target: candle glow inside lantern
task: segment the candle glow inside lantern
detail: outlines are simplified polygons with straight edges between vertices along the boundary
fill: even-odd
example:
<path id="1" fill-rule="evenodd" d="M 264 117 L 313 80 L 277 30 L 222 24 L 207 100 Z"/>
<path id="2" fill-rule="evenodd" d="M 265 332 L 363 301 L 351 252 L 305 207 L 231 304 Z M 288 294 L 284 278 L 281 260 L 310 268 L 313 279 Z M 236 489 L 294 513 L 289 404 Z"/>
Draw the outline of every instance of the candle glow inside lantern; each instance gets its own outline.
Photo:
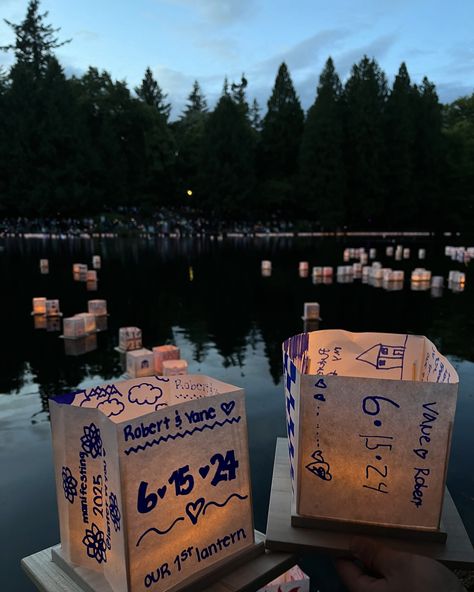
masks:
<path id="1" fill-rule="evenodd" d="M 151 376 L 155 374 L 153 353 L 150 349 L 142 348 L 131 351 L 127 351 L 126 362 L 127 373 L 131 378 Z"/>
<path id="2" fill-rule="evenodd" d="M 136 327 L 121 327 L 119 330 L 119 349 L 123 351 L 130 351 L 137 350 L 142 348 L 142 332 L 140 328 Z"/>
<path id="3" fill-rule="evenodd" d="M 85 313 L 79 313 L 73 316 L 76 318 L 82 318 L 84 319 L 85 327 L 85 332 L 87 333 L 91 333 L 95 332 L 97 328 L 96 325 L 96 320 L 94 315 L 88 312 L 88 313 L 83 312 Z"/>
<path id="4" fill-rule="evenodd" d="M 97 282 L 97 271 L 95 270 L 88 270 L 86 274 L 86 281 L 89 282 Z"/>
<path id="5" fill-rule="evenodd" d="M 320 306 L 318 302 L 304 302 L 304 307 L 303 320 L 307 321 L 308 320 L 320 320 Z"/>
<path id="6" fill-rule="evenodd" d="M 107 301 L 103 299 L 97 299 L 93 300 L 88 300 L 88 312 L 96 317 L 105 316 L 107 315 Z"/>
<path id="7" fill-rule="evenodd" d="M 187 374 L 188 370 L 188 364 L 186 360 L 182 359 L 175 360 L 167 360 L 163 361 L 162 366 L 162 372 L 164 377 L 183 375 Z"/>
<path id="8" fill-rule="evenodd" d="M 209 570 L 226 568 L 229 562 L 243 561 L 255 553 L 250 487 L 245 397 L 243 390 L 202 375 L 190 375 L 166 379 L 156 376 L 90 387 L 54 398 L 50 403 L 61 547 L 52 550 L 53 560 L 60 565 L 66 564 L 84 584 L 84 588 L 114 592 L 141 592 L 148 589 L 164 592 L 180 589 Z"/>
<path id="9" fill-rule="evenodd" d="M 60 310 L 59 300 L 57 299 L 47 299 L 46 302 L 46 315 L 52 317 L 61 315 Z"/>
<path id="10" fill-rule="evenodd" d="M 301 334 L 286 340 L 283 345 L 284 371 L 291 473 L 294 492 L 293 525 L 300 525 L 308 519 L 327 529 L 343 522 L 345 528 L 355 524 L 362 532 L 364 526 L 411 530 L 438 535 L 458 386 L 458 376 L 450 362 L 440 354 L 429 340 L 422 336 L 369 333 L 356 334 L 335 329 Z"/>
<path id="11" fill-rule="evenodd" d="M 153 349 L 154 361 L 154 365 L 155 371 L 159 374 L 163 374 L 163 362 L 167 360 L 176 360 L 180 359 L 180 349 L 174 345 L 169 344 L 167 345 L 155 346 Z"/>
<path id="12" fill-rule="evenodd" d="M 46 315 L 46 305 L 47 299 L 44 297 L 37 297 L 32 299 L 32 302 L 33 310 L 32 314 L 37 315 Z"/>

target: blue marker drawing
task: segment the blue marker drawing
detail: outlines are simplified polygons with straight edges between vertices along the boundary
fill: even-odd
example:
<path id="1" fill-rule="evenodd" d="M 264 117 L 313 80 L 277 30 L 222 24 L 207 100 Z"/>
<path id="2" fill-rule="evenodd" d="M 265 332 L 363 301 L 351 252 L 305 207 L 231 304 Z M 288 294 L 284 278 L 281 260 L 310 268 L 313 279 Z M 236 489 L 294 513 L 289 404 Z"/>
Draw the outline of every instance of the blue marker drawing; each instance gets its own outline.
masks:
<path id="1" fill-rule="evenodd" d="M 174 520 L 174 521 L 167 529 L 163 530 L 162 530 L 152 527 L 146 530 L 139 538 L 136 544 L 137 548 L 139 546 L 144 537 L 148 534 L 152 532 L 154 532 L 159 535 L 164 535 L 171 531 L 176 524 L 177 523 L 184 520 L 184 518 L 183 517 L 179 517 Z"/>
<path id="2" fill-rule="evenodd" d="M 237 493 L 233 493 L 222 503 L 214 502 L 216 501 L 211 501 L 205 504 L 202 514 L 205 515 L 206 511 L 208 507 L 213 505 L 217 507 L 223 507 L 227 505 L 232 498 L 237 498 L 240 500 L 244 500 L 248 498 L 248 495 L 243 496 Z"/>
<path id="3" fill-rule="evenodd" d="M 88 556 L 96 560 L 99 564 L 107 561 L 106 554 L 106 545 L 103 531 L 100 530 L 94 522 L 91 529 L 86 529 L 84 537 L 82 541 L 86 547 Z"/>
<path id="4" fill-rule="evenodd" d="M 356 357 L 357 360 L 364 362 L 372 366 L 377 370 L 384 370 L 403 369 L 403 365 L 406 346 L 402 346 L 398 345 L 396 346 L 379 343 L 366 350 Z"/>
<path id="5" fill-rule="evenodd" d="M 63 466 L 62 469 L 62 477 L 64 494 L 66 499 L 72 504 L 74 503 L 74 500 L 77 495 L 77 487 L 78 483 L 72 474 L 70 468 Z"/>
<path id="6" fill-rule="evenodd" d="M 111 492 L 109 500 L 109 509 L 110 515 L 114 528 L 115 532 L 120 531 L 121 515 L 118 505 L 117 496 Z"/>
<path id="7" fill-rule="evenodd" d="M 211 424 L 206 424 L 200 427 L 193 428 L 192 430 L 187 430 L 174 434 L 170 434 L 147 442 L 143 445 L 138 445 L 135 447 L 131 447 L 124 451 L 126 455 L 132 453 L 137 453 L 155 445 L 159 445 L 161 442 L 165 442 L 169 440 L 174 440 L 178 438 L 184 438 L 191 435 L 196 432 L 202 432 L 207 429 L 212 431 L 217 427 L 222 427 L 227 424 L 239 423 L 241 419 L 241 415 L 236 418 L 226 419 L 222 421 L 216 421 Z"/>
<path id="8" fill-rule="evenodd" d="M 135 385 L 129 389 L 128 394 L 128 399 L 131 403 L 135 403 L 139 405 L 155 405 L 158 401 L 163 395 L 163 391 L 161 388 L 150 383 L 145 382 Z"/>
<path id="9" fill-rule="evenodd" d="M 189 502 L 186 506 L 185 510 L 193 525 L 197 524 L 199 516 L 203 512 L 205 504 L 205 499 L 201 497 L 194 502 Z"/>
<path id="10" fill-rule="evenodd" d="M 94 459 L 102 455 L 102 441 L 101 437 L 100 430 L 93 422 L 88 426 L 83 426 L 84 434 L 81 438 L 81 442 L 83 451 Z"/>

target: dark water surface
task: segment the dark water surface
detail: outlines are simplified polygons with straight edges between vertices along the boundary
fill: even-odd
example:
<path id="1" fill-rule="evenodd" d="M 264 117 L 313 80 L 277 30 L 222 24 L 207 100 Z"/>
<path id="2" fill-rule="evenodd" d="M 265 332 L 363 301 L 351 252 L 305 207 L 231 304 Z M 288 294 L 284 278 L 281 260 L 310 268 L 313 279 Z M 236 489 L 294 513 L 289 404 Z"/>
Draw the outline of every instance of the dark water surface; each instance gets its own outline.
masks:
<path id="1" fill-rule="evenodd" d="M 237 239 L 220 241 L 207 239 L 117 240 L 59 240 L 49 241 L 9 239 L 0 244 L 1 309 L 0 406 L 0 549 L 1 564 L 0 589 L 22 591 L 34 589 L 20 571 L 19 559 L 59 541 L 47 405 L 48 396 L 79 387 L 117 379 L 123 373 L 116 351 L 119 326 L 135 325 L 142 328 L 145 348 L 172 340 L 179 346 L 191 373 L 204 373 L 246 389 L 255 518 L 257 529 L 265 530 L 275 442 L 277 437 L 285 435 L 284 401 L 281 380 L 281 341 L 303 330 L 301 318 L 304 301 L 317 301 L 321 304 L 322 329 L 339 328 L 354 331 L 381 331 L 427 335 L 454 364 L 461 379 L 448 479 L 448 485 L 470 535 L 474 539 L 474 478 L 472 456 L 474 449 L 474 331 L 472 271 L 444 257 L 444 243 L 409 243 L 413 258 L 399 263 L 385 257 L 385 241 L 301 239 Z M 313 285 L 311 278 L 298 278 L 298 260 L 308 260 L 311 265 L 342 265 L 342 252 L 345 246 L 378 248 L 378 260 L 395 269 L 406 269 L 407 274 L 419 265 L 446 276 L 449 269 L 468 271 L 465 291 L 456 294 L 445 288 L 441 297 L 433 297 L 429 291 L 412 291 L 406 279 L 403 291 L 389 291 L 360 283 Z M 65 317 L 87 310 L 87 299 L 106 298 L 109 307 L 108 330 L 97 335 L 97 349 L 82 356 L 65 355 L 65 342 L 58 338 L 59 333 L 34 328 L 30 299 L 36 295 L 59 299 Z M 72 264 L 79 261 L 90 265 L 93 253 L 103 256 L 97 291 L 87 292 L 86 284 L 72 281 Z M 261 278 L 260 260 L 273 260 L 273 277 Z M 39 275 L 39 257 L 49 258 L 50 275 Z M 427 260 L 420 263 L 415 257 L 418 246 L 427 247 Z M 329 583 L 325 589 L 337 589 L 337 585 Z"/>

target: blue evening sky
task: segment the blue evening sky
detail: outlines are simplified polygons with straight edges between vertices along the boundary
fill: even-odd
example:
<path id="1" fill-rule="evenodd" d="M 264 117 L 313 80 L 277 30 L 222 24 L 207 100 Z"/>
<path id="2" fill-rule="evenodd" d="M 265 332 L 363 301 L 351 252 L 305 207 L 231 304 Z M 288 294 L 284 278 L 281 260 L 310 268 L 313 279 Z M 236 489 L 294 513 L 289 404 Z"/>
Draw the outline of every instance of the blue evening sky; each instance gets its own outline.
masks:
<path id="1" fill-rule="evenodd" d="M 80 75 L 91 65 L 108 70 L 114 78 L 125 79 L 132 88 L 139 83 L 147 66 L 151 67 L 161 87 L 167 92 L 174 107 L 173 115 L 178 117 L 194 80 L 198 78 L 211 107 L 221 92 L 224 76 L 237 81 L 243 71 L 249 80 L 248 99 L 257 98 L 264 110 L 280 63 L 286 61 L 304 108 L 308 108 L 314 99 L 319 75 L 326 59 L 330 54 L 343 81 L 347 77 L 351 66 L 365 54 L 376 58 L 391 82 L 401 62 L 406 61 L 413 82 L 419 82 L 425 74 L 436 84 L 441 100 L 447 102 L 474 91 L 474 0 L 466 0 L 270 0 L 42 0 L 42 8 L 49 11 L 49 22 L 61 29 L 60 37 L 74 39 L 70 44 L 57 50 L 58 56 L 67 73 Z M 15 22 L 23 20 L 28 0 L 0 0 L 1 16 Z M 4 22 L 0 26 L 1 45 L 14 39 Z M 1 54 L 0 62 L 7 66 L 13 58 Z"/>

